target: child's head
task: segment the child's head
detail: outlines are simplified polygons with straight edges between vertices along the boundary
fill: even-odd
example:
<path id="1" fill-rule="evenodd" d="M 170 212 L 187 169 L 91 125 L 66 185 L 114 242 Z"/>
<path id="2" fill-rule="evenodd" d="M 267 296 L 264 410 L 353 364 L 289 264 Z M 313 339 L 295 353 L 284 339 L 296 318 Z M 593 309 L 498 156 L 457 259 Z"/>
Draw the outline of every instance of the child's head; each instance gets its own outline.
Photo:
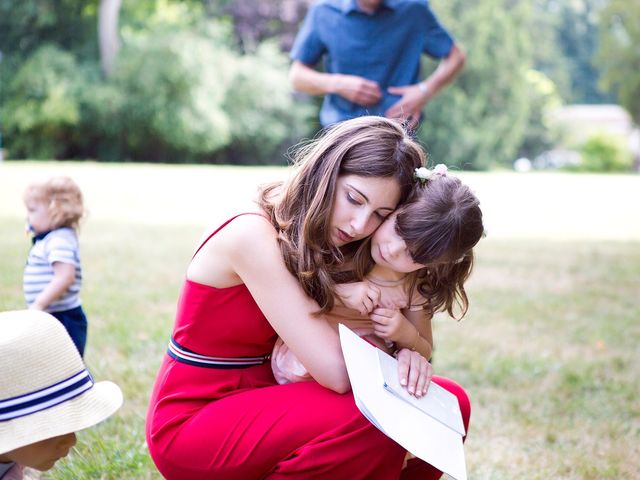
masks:
<path id="1" fill-rule="evenodd" d="M 95 383 L 82 361 L 71 339 L 60 322 L 48 313 L 34 310 L 0 312 L 0 429 L 0 462 L 4 463 L 12 461 L 40 470 L 47 470 L 68 453 L 75 443 L 75 432 L 92 426 L 113 414 L 122 405 L 122 392 L 116 384 L 106 381 Z"/>
<path id="2" fill-rule="evenodd" d="M 406 273 L 424 269 L 419 276 L 418 289 L 430 302 L 429 307 L 436 311 L 443 307 L 452 315 L 452 304 L 456 299 L 462 308 L 463 316 L 469 304 L 463 286 L 473 267 L 473 248 L 483 236 L 484 228 L 478 198 L 458 178 L 445 174 L 432 176 L 423 184 L 419 184 L 411 198 L 404 204 L 376 231 L 371 244 L 371 254 L 374 262 L 398 271 Z"/>
<path id="3" fill-rule="evenodd" d="M 77 229 L 80 221 L 84 214 L 83 197 L 78 185 L 69 177 L 54 177 L 44 182 L 31 184 L 27 188 L 24 194 L 24 201 L 27 208 L 29 225 L 36 234 L 63 227 L 67 227 Z"/>
<path id="4" fill-rule="evenodd" d="M 464 261 L 466 256 L 472 257 L 472 249 L 482 237 L 484 230 L 482 215 L 478 199 L 468 187 L 455 177 L 446 175 L 434 175 L 423 185 L 419 185 L 411 199 L 396 211 L 396 231 L 403 238 L 412 257 L 418 264 L 429 265 Z"/>

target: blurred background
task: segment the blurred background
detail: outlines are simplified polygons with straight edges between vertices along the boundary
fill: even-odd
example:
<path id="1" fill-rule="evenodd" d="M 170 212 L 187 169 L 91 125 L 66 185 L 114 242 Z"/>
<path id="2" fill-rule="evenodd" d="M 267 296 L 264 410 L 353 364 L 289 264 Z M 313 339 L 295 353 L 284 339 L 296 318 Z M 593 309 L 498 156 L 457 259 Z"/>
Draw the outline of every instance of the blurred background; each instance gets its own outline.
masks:
<path id="1" fill-rule="evenodd" d="M 0 134 L 5 159 L 96 159 L 100 161 L 128 161 L 223 164 L 284 164 L 283 152 L 293 143 L 316 132 L 319 99 L 292 95 L 287 79 L 289 62 L 287 53 L 311 0 L 48 0 L 0 1 Z M 640 121 L 640 2 L 636 0 L 433 0 L 431 6 L 468 55 L 463 73 L 427 107 L 425 125 L 417 134 L 430 153 L 433 163 L 444 162 L 470 171 L 513 166 L 519 170 L 551 168 L 596 171 L 629 171 L 639 169 L 640 137 L 637 126 Z M 425 59 L 422 73 L 431 71 L 437 65 Z"/>

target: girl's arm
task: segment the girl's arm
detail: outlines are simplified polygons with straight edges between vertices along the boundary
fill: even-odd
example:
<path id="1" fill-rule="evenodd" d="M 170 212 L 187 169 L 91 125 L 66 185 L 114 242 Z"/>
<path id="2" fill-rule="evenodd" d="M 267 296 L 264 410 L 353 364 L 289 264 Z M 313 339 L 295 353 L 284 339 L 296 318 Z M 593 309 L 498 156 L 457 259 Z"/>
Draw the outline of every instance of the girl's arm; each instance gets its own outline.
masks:
<path id="1" fill-rule="evenodd" d="M 376 308 L 370 315 L 374 328 L 375 333 L 382 338 L 395 342 L 398 349 L 406 349 L 418 352 L 426 359 L 430 358 L 432 354 L 432 344 L 431 321 L 424 310 L 416 311 L 403 310 L 384 308 Z"/>
<path id="2" fill-rule="evenodd" d="M 260 308 L 277 333 L 319 383 L 325 387 L 340 393 L 348 392 L 350 385 L 340 345 L 338 334 L 322 316 L 314 316 L 313 312 L 320 310 L 318 304 L 306 295 L 295 277 L 287 270 L 277 242 L 275 229 L 265 218 L 255 215 L 245 215 L 235 219 L 211 238 L 194 258 L 187 273 L 189 279 L 220 288 L 244 283 Z"/>
<path id="3" fill-rule="evenodd" d="M 73 264 L 57 261 L 52 264 L 54 274 L 53 278 L 36 298 L 34 302 L 29 308 L 39 310 L 44 310 L 52 303 L 62 296 L 68 290 L 75 280 L 75 267 Z"/>
<path id="4" fill-rule="evenodd" d="M 413 310 L 405 310 L 404 313 L 406 317 L 416 330 L 418 334 L 415 350 L 419 352 L 427 359 L 431 358 L 433 351 L 432 318 L 425 310 L 411 311 Z"/>

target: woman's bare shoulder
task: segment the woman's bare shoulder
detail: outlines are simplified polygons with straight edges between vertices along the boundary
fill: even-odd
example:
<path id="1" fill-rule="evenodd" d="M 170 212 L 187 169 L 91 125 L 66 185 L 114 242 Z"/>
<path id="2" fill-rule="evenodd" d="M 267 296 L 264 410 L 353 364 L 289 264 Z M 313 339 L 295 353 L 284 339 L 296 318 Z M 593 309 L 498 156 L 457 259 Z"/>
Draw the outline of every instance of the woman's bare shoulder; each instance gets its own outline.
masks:
<path id="1" fill-rule="evenodd" d="M 216 212 L 209 217 L 206 221 L 206 225 L 201 241 L 203 241 L 217 231 L 216 236 L 224 234 L 225 236 L 247 229 L 251 229 L 252 224 L 259 228 L 264 224 L 271 225 L 267 215 L 259 206 L 254 203 L 249 202 L 245 205 L 228 209 L 223 212 Z"/>
<path id="2" fill-rule="evenodd" d="M 206 241 L 205 248 L 213 247 L 220 252 L 232 255 L 236 252 L 241 252 L 249 248 L 258 248 L 266 243 L 271 243 L 277 234 L 275 228 L 264 211 L 254 206 L 253 210 L 245 209 L 212 223 L 206 231 L 201 240 L 200 244 Z"/>
<path id="3" fill-rule="evenodd" d="M 188 268 L 187 278 L 208 285 L 220 288 L 242 283 L 237 271 L 239 264 L 255 262 L 256 251 L 271 256 L 267 252 L 278 252 L 274 247 L 277 243 L 275 229 L 264 213 L 255 209 L 250 212 L 246 210 L 230 216 L 208 228 L 200 240 L 197 251 Z"/>

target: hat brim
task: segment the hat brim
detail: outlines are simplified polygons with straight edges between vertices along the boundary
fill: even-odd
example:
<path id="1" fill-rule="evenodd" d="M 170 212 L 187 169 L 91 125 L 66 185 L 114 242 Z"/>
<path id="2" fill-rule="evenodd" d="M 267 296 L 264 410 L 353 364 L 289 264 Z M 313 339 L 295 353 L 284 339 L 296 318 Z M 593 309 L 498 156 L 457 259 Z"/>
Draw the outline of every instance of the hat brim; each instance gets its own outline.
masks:
<path id="1" fill-rule="evenodd" d="M 5 453 L 29 444 L 54 437 L 85 429 L 103 421 L 119 409 L 123 402 L 122 390 L 115 383 L 108 381 L 102 381 L 94 384 L 91 388 L 80 395 L 48 409 L 0 423 L 0 453 Z"/>

